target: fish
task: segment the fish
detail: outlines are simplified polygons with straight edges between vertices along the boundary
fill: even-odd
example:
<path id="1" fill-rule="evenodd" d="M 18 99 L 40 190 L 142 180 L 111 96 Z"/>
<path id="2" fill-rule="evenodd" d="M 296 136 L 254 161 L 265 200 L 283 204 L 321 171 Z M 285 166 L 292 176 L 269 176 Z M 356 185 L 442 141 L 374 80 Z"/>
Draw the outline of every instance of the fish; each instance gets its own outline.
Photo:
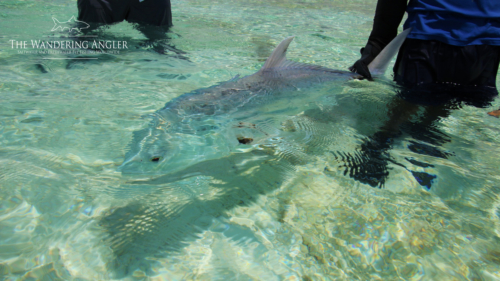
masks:
<path id="1" fill-rule="evenodd" d="M 292 116 L 308 109 L 308 105 L 323 97 L 325 92 L 324 85 L 332 86 L 332 82 L 362 78 L 359 74 L 348 71 L 327 68 L 322 66 L 291 61 L 286 58 L 287 49 L 295 36 L 290 36 L 279 43 L 260 70 L 253 74 L 240 78 L 238 74 L 232 79 L 207 88 L 201 88 L 172 99 L 161 109 L 150 115 L 152 120 L 147 128 L 135 131 L 124 160 L 118 169 L 123 174 L 153 175 L 173 173 L 202 161 L 221 158 L 236 152 L 246 151 L 250 149 L 265 149 L 272 146 L 277 147 L 287 145 L 281 141 L 283 132 L 265 124 L 269 122 L 276 124 L 282 121 L 276 116 Z M 407 29 L 390 42 L 368 66 L 372 76 L 376 78 L 383 75 L 391 60 L 398 51 L 411 29 Z"/>
<path id="2" fill-rule="evenodd" d="M 52 18 L 54 22 L 54 26 L 51 30 L 51 31 L 55 31 L 59 30 L 64 31 L 67 29 L 68 32 L 75 31 L 80 33 L 82 29 L 86 29 L 90 27 L 91 26 L 87 23 L 82 21 L 76 20 L 74 16 L 72 16 L 69 20 L 64 22 L 60 22 L 59 20 L 54 17 L 52 17 Z"/>

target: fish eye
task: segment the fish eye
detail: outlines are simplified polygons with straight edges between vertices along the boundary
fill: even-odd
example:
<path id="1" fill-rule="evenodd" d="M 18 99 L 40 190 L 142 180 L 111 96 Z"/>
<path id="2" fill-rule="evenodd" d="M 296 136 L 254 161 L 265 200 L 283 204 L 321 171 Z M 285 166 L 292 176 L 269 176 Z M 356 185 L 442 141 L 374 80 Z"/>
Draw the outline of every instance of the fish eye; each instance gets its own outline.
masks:
<path id="1" fill-rule="evenodd" d="M 150 159 L 152 160 L 150 161 L 154 162 L 158 162 L 160 159 L 160 157 L 154 157 Z"/>

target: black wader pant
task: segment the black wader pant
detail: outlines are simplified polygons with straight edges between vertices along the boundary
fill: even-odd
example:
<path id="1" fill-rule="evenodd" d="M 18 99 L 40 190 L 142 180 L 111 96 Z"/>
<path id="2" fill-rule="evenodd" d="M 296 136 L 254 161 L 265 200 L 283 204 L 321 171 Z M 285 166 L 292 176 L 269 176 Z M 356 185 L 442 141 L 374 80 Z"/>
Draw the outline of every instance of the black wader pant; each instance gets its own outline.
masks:
<path id="1" fill-rule="evenodd" d="M 496 80 L 500 59 L 500 46 L 481 45 L 455 46 L 436 41 L 430 40 L 406 39 L 398 54 L 397 60 L 394 69 L 394 81 L 408 89 L 404 98 L 420 104 L 438 104 L 448 99 L 462 99 L 465 103 L 481 107 L 482 100 L 490 100 L 499 94 L 496 87 Z"/>
<path id="2" fill-rule="evenodd" d="M 147 24 L 157 26 L 164 26 L 168 27 L 172 26 L 172 20 L 170 0 L 144 0 L 141 2 L 138 0 L 78 0 L 77 2 L 79 14 L 78 16 L 78 20 L 90 23 L 111 24 L 125 20 L 129 22 Z"/>

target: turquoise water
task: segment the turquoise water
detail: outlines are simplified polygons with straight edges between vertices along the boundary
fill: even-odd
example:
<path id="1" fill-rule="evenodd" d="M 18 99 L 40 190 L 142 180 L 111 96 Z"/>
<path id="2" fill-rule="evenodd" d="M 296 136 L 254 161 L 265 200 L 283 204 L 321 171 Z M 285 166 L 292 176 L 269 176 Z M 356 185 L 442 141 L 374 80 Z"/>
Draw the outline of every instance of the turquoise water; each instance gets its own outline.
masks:
<path id="1" fill-rule="evenodd" d="M 254 120 L 262 132 L 273 132 L 268 139 L 260 134 L 251 145 L 238 146 L 231 154 L 185 167 L 175 174 L 155 175 L 126 175 L 118 171 L 136 132 L 150 127 L 150 116 L 172 99 L 190 91 L 229 80 L 237 74 L 248 75 L 257 71 L 276 45 L 285 37 L 296 35 L 288 51 L 288 59 L 344 70 L 355 61 L 370 31 L 375 1 L 172 1 L 174 25 L 167 40 L 151 43 L 128 22 L 114 25 L 100 33 L 98 39 L 126 41 L 129 48 L 103 54 L 20 53 L 33 50 L 30 40 L 49 40 L 47 36 L 61 38 L 65 33 L 50 31 L 54 25 L 52 16 L 64 21 L 77 13 L 75 1 L 5 1 L 0 2 L 0 272 L 1 280 L 397 280 L 500 280 L 500 171 L 496 158 L 500 151 L 499 120 L 486 114 L 500 105 L 498 100 L 484 110 L 467 105 L 436 122 L 436 130 L 448 140 L 435 146 L 450 156 L 443 158 L 419 154 L 407 148 L 418 141 L 407 134 L 396 140 L 390 153 L 396 163 L 404 163 L 406 168 L 389 162 L 390 174 L 382 190 L 356 181 L 344 174 L 346 164 L 333 154 L 355 155 L 363 139 L 376 131 L 387 120 L 387 105 L 395 94 L 388 77 L 377 82 L 352 80 L 340 81 L 326 89 L 322 99 L 310 101 L 322 110 L 303 110 L 300 104 L 289 102 L 299 110 L 265 115 Z M 419 184 L 410 171 L 428 173 L 437 176 L 430 190 Z M 20 51 L 10 40 L 27 41 L 28 47 Z M 425 168 L 404 160 L 408 157 L 434 166 Z M 261 111 L 271 112 L 284 104 L 270 104 Z"/>

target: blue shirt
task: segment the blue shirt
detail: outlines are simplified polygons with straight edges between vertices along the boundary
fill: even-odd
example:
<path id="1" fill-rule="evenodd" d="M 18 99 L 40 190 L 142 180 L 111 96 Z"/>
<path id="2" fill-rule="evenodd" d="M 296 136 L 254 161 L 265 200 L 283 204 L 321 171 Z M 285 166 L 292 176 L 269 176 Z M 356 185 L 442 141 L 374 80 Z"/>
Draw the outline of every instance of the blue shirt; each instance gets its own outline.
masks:
<path id="1" fill-rule="evenodd" d="M 411 0 L 407 8 L 408 18 L 404 25 L 404 29 L 412 27 L 412 30 L 407 38 L 427 40 L 437 40 L 452 45 L 460 46 L 473 45 L 500 45 L 500 0 Z"/>

